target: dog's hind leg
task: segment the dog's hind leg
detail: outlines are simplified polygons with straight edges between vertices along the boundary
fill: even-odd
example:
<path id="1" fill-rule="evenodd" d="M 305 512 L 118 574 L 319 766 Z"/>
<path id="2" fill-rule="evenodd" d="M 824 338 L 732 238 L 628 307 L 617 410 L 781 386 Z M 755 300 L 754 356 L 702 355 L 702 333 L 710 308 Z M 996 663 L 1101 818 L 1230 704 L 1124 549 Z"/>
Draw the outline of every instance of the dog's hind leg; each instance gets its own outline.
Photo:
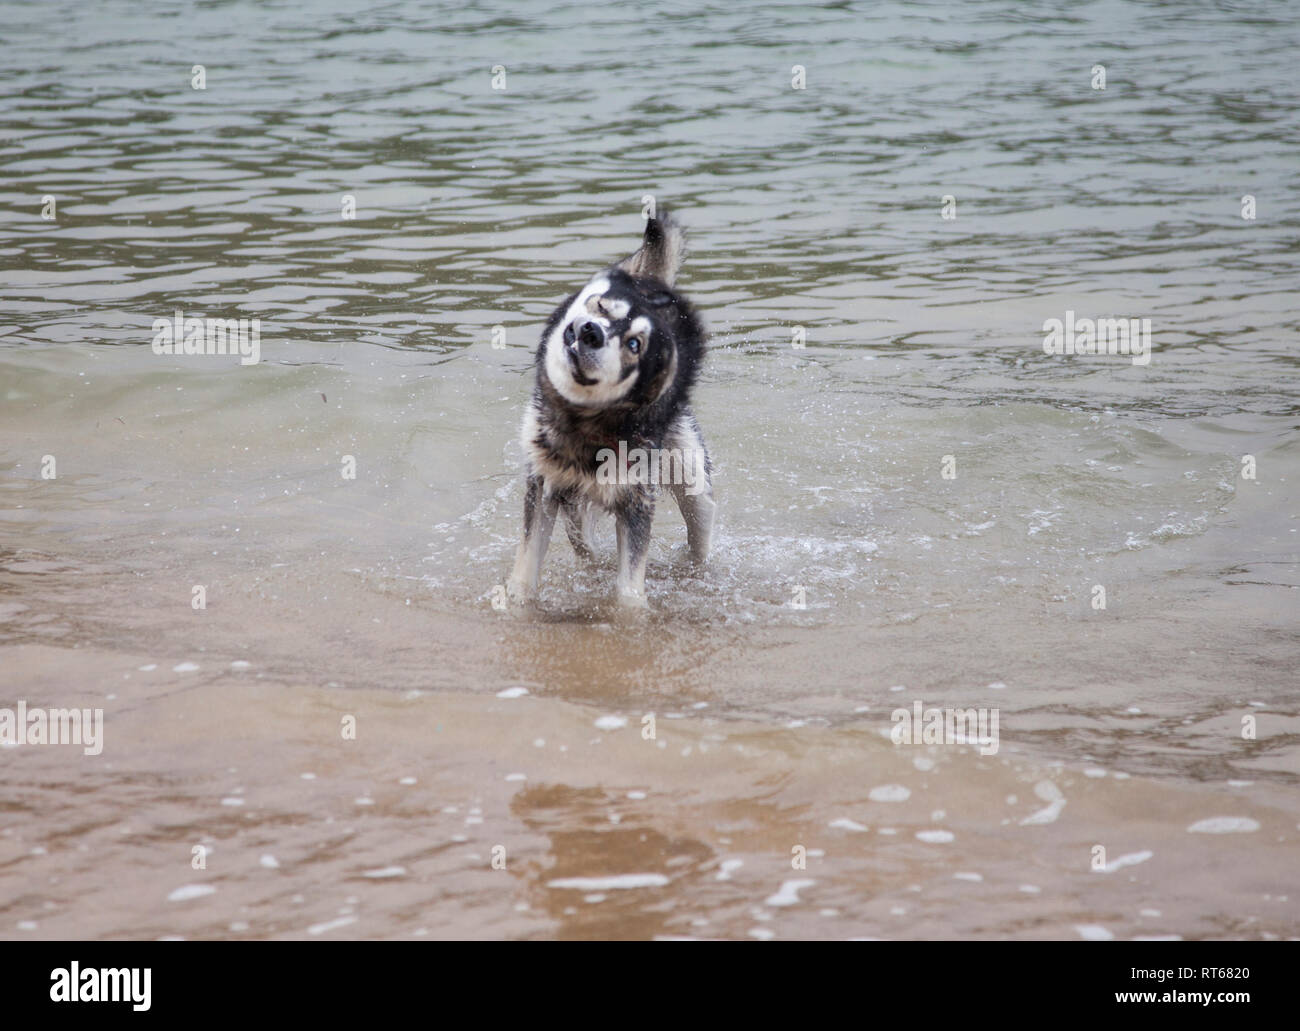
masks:
<path id="1" fill-rule="evenodd" d="M 542 565 L 553 529 L 559 503 L 555 496 L 546 494 L 543 481 L 540 476 L 530 476 L 527 481 L 524 510 L 524 535 L 519 544 L 513 571 L 507 583 L 507 596 L 517 601 L 531 600 L 536 594 Z"/>
<path id="2" fill-rule="evenodd" d="M 688 492 L 687 485 L 676 484 L 669 486 L 681 512 L 687 529 L 688 547 L 694 562 L 704 564 L 711 548 L 712 532 L 717 505 L 712 496 L 711 484 L 702 485 L 704 489 L 694 494 Z"/>
<path id="3" fill-rule="evenodd" d="M 594 550 L 591 543 L 590 529 L 593 518 L 592 506 L 589 502 L 581 500 L 566 500 L 561 505 L 566 533 L 576 555 L 581 562 L 589 564 L 595 561 Z"/>
<path id="4" fill-rule="evenodd" d="M 667 442 L 669 447 L 681 451 L 680 477 L 673 476 L 668 485 L 682 514 L 687 530 L 688 546 L 693 562 L 703 565 L 710 552 L 716 505 L 713 499 L 711 474 L 712 464 L 698 425 L 689 410 L 684 410 L 672 427 Z"/>

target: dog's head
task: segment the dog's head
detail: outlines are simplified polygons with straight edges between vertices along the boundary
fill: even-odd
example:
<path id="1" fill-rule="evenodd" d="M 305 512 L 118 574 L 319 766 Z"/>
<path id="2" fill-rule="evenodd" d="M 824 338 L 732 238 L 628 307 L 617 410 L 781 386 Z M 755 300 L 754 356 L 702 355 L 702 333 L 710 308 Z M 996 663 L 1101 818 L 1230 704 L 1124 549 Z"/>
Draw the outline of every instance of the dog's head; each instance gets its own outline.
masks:
<path id="1" fill-rule="evenodd" d="M 642 407 L 689 387 L 700 336 L 699 325 L 688 301 L 671 288 L 684 252 L 682 231 L 665 216 L 648 220 L 643 245 L 636 253 L 595 277 L 556 309 L 544 330 L 539 358 L 540 370 L 561 398 L 575 407 L 594 410 Z"/>

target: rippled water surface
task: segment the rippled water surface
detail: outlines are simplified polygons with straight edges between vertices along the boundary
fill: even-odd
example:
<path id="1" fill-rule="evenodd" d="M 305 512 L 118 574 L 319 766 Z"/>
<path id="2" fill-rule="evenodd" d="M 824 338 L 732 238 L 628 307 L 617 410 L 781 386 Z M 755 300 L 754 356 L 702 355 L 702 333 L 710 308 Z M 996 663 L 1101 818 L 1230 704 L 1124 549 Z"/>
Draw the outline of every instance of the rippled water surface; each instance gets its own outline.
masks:
<path id="1" fill-rule="evenodd" d="M 1288 3 L 664 5 L 232 3 L 0 5 L 0 705 L 103 707 L 104 753 L 63 746 L 0 748 L 0 937 L 1293 937 L 1300 932 L 1300 741 L 1297 538 L 1300 173 L 1300 24 Z M 696 409 L 714 454 L 720 526 L 708 571 L 689 571 L 675 510 L 660 514 L 648 577 L 650 614 L 630 621 L 612 605 L 612 526 L 599 568 L 580 570 L 561 534 L 550 552 L 538 609 L 498 613 L 491 602 L 512 561 L 523 502 L 517 434 L 541 323 L 564 294 L 636 243 L 646 194 L 671 207 L 691 233 L 682 281 L 712 333 Z M 154 354 L 152 324 L 175 313 L 261 320 L 261 361 Z M 1152 360 L 1044 354 L 1045 319 L 1149 318 Z M 891 743 L 891 713 L 915 704 L 996 710 L 1001 747 Z"/>

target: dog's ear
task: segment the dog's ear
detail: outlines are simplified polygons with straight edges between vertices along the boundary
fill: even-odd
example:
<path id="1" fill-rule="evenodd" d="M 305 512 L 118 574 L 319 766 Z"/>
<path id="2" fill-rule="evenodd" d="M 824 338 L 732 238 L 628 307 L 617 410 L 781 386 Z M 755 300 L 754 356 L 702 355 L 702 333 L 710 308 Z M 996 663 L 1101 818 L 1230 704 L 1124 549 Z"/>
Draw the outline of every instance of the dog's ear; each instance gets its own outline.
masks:
<path id="1" fill-rule="evenodd" d="M 615 266 L 634 276 L 655 278 L 670 286 L 674 283 L 685 256 L 685 231 L 661 208 L 656 217 L 647 219 L 641 248 Z"/>

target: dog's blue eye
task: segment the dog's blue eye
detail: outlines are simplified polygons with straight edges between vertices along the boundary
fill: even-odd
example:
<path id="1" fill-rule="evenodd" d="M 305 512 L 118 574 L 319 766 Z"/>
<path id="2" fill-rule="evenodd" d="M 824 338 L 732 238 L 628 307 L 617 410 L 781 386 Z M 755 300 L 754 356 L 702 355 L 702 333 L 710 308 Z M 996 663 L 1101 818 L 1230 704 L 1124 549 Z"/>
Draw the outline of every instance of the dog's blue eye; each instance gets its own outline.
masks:
<path id="1" fill-rule="evenodd" d="M 573 344 L 575 337 L 575 330 L 573 325 L 571 322 L 565 329 L 563 333 L 563 339 L 566 344 Z"/>
<path id="2" fill-rule="evenodd" d="M 631 337 L 627 342 L 627 346 L 630 351 L 635 354 L 639 352 L 642 343 L 638 337 Z"/>

